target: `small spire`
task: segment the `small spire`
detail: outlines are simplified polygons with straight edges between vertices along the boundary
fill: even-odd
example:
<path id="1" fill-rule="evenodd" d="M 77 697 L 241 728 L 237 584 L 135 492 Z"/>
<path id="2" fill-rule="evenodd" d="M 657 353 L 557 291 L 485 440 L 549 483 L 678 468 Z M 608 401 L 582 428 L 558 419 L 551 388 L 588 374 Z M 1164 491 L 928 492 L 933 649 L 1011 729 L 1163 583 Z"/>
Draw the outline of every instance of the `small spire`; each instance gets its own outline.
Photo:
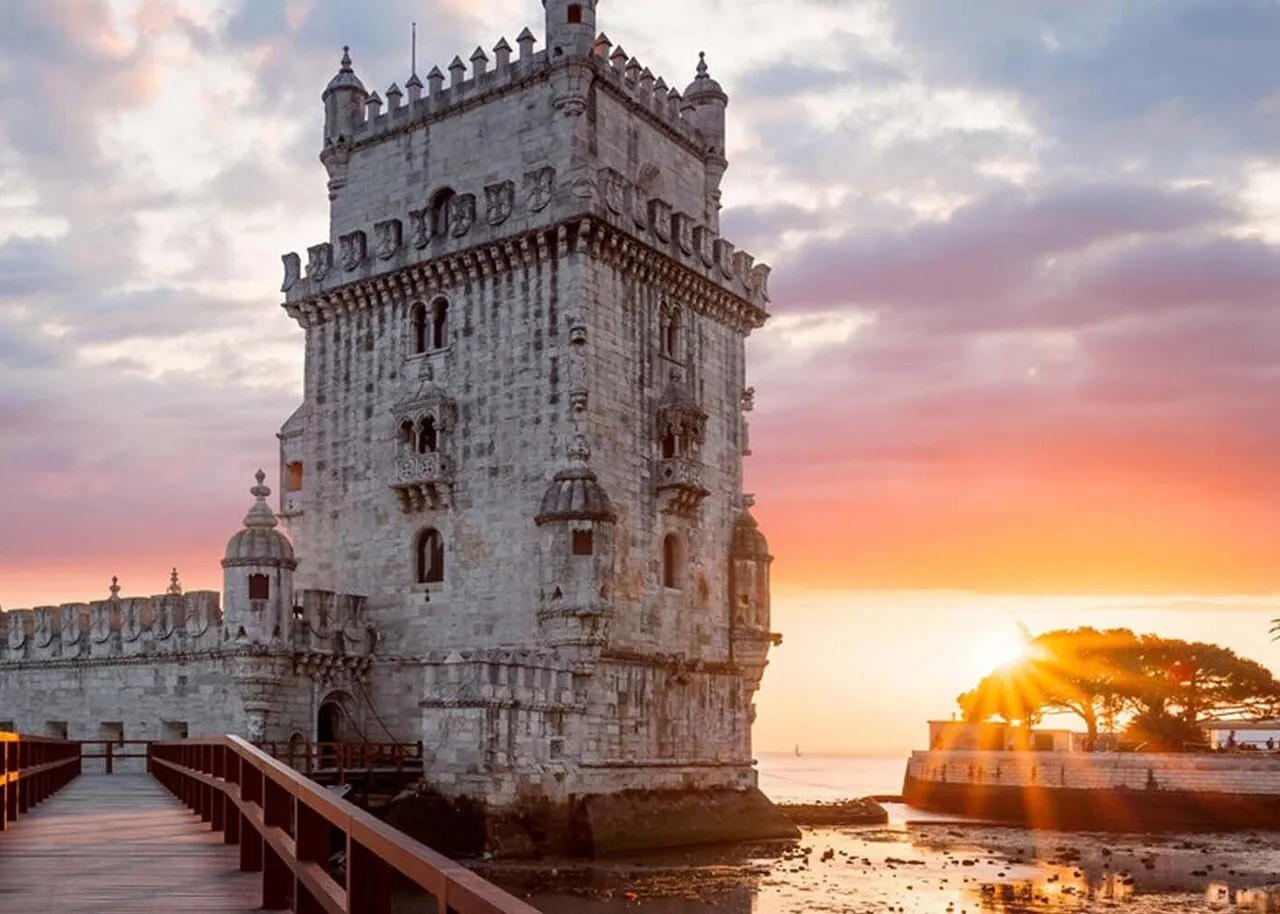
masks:
<path id="1" fill-rule="evenodd" d="M 429 89 L 429 94 L 434 95 L 439 94 L 442 90 L 445 78 L 438 66 L 433 66 L 427 78 Z"/>
<path id="2" fill-rule="evenodd" d="M 473 67 L 473 71 L 476 76 L 484 75 L 487 71 L 489 59 L 482 47 L 478 46 L 470 57 Z"/>
<path id="3" fill-rule="evenodd" d="M 510 63 L 511 54 L 513 49 L 504 36 L 494 48 L 497 70 L 505 69 Z"/>
<path id="4" fill-rule="evenodd" d="M 706 57 L 705 52 L 699 52 L 699 62 L 697 68 L 697 78 L 702 79 L 709 78 L 709 69 L 706 63 Z"/>
<path id="5" fill-rule="evenodd" d="M 455 88 L 465 80 L 466 66 L 460 57 L 456 55 L 454 59 L 450 64 L 448 68 L 451 76 L 450 85 Z"/>
<path id="6" fill-rule="evenodd" d="M 352 60 L 349 53 L 349 46 L 343 46 L 343 56 L 340 63 L 340 72 L 347 73 L 353 73 Z"/>
<path id="7" fill-rule="evenodd" d="M 275 515 L 267 504 L 266 499 L 271 493 L 271 489 L 265 485 L 266 474 L 260 468 L 255 475 L 257 484 L 250 489 L 250 494 L 255 497 L 255 502 L 251 507 L 243 522 L 246 528 L 261 528 L 268 529 L 276 527 L 278 523 Z"/>
<path id="8" fill-rule="evenodd" d="M 170 582 L 167 592 L 170 595 L 178 596 L 182 594 L 183 590 L 179 580 L 178 570 L 175 565 L 171 571 Z"/>
<path id="9" fill-rule="evenodd" d="M 524 60 L 532 56 L 536 39 L 532 32 L 526 27 L 522 31 L 517 37 L 517 41 L 520 51 L 520 59 Z"/>
<path id="10" fill-rule="evenodd" d="M 386 92 L 387 101 L 389 110 L 393 111 L 399 108 L 404 94 L 397 84 L 393 82 Z"/>
<path id="11" fill-rule="evenodd" d="M 116 601 L 119 599 L 119 593 L 121 589 L 118 583 L 118 577 L 113 574 L 111 581 L 111 585 L 109 589 L 111 596 L 111 600 Z"/>

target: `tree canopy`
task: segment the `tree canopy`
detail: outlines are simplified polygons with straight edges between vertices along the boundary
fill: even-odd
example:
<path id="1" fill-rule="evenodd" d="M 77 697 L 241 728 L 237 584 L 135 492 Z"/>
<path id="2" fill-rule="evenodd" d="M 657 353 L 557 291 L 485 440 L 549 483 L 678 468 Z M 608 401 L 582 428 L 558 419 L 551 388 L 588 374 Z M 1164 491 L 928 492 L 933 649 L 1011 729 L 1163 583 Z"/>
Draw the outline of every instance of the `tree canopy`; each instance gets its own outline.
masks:
<path id="1" fill-rule="evenodd" d="M 996 717 L 1032 725 L 1049 713 L 1072 713 L 1083 719 L 1092 746 L 1101 726 L 1110 731 L 1127 723 L 1126 733 L 1137 741 L 1174 749 L 1199 733 L 1198 724 L 1212 717 L 1259 717 L 1280 715 L 1280 685 L 1268 669 L 1221 646 L 1148 635 L 1138 636 L 1128 629 L 1099 630 L 1085 627 L 1047 632 L 1029 639 L 1023 659 L 986 675 L 974 689 L 957 697 L 966 720 L 983 721 Z"/>

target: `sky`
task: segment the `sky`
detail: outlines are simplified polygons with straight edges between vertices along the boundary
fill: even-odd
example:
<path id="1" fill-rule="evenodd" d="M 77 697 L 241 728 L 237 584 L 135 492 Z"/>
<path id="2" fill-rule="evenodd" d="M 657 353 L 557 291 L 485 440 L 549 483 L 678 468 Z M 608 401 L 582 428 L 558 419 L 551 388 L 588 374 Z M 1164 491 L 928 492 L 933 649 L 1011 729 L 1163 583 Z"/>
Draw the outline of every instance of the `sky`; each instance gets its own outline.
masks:
<path id="1" fill-rule="evenodd" d="M 649 0 L 602 0 L 598 25 L 670 84 L 685 85 L 701 49 L 732 99 L 723 227 L 728 238 L 773 265 L 771 323 L 749 341 L 749 381 L 757 390 L 747 482 L 774 553 L 774 624 L 784 633 L 759 696 L 758 746 L 899 750 L 922 742 L 926 717 L 946 717 L 1017 622 L 1035 631 L 1087 621 L 1223 642 L 1276 668 L 1280 652 L 1265 635 L 1277 607 L 1280 447 L 1280 105 L 1280 5 L 1265 0 Z M 0 275 L 0 607 L 103 598 L 113 573 L 129 593 L 160 593 L 174 564 L 188 587 L 220 588 L 220 550 L 246 510 L 253 469 L 276 465 L 276 430 L 300 400 L 301 333 L 279 307 L 280 253 L 303 249 L 327 231 L 319 97 L 346 43 L 371 90 L 408 78 L 409 22 L 418 21 L 420 72 L 543 22 L 535 0 L 166 0 L 6 0 L 0 49 Z"/>

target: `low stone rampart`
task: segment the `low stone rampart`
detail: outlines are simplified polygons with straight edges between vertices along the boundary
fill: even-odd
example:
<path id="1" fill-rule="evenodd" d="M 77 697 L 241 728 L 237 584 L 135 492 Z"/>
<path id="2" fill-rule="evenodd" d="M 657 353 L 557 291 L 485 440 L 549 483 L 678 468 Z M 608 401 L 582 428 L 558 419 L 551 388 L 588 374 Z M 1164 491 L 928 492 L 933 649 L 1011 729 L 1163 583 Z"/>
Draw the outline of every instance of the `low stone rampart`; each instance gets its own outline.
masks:
<path id="1" fill-rule="evenodd" d="M 1280 819 L 1280 756 L 1184 754 L 915 751 L 907 764 L 903 790 L 905 803 L 916 808 L 1054 829 L 1093 829 L 1123 831 L 1199 828 L 1221 829 L 1270 828 Z"/>
<path id="2" fill-rule="evenodd" d="M 1147 789 L 1280 795 L 1280 754 L 1259 756 L 1194 754 L 987 752 L 974 751 L 916 751 L 908 762 L 907 777 L 918 781 L 957 784 L 1086 789 Z"/>

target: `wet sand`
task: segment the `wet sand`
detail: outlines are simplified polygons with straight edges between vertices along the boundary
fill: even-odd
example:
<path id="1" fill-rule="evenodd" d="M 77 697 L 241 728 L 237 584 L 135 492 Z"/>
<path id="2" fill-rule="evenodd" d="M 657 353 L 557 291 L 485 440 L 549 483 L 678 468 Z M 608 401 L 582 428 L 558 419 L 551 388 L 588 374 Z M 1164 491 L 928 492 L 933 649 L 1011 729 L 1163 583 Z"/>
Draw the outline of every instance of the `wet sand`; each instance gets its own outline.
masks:
<path id="1" fill-rule="evenodd" d="M 801 842 L 651 855 L 584 864 L 578 861 L 510 865 L 481 871 L 548 914 L 593 914 L 629 908 L 664 914 L 829 912 L 833 914 L 925 914 L 978 914 L 982 912 L 1060 912 L 1121 910 L 1135 914 L 1212 911 L 1280 912 L 1280 832 L 1221 834 L 1132 835 L 1036 832 L 1010 827 L 917 821 L 915 810 L 890 806 L 890 825 L 837 828 L 805 828 Z M 1264 887 L 1277 886 L 1270 903 Z"/>

